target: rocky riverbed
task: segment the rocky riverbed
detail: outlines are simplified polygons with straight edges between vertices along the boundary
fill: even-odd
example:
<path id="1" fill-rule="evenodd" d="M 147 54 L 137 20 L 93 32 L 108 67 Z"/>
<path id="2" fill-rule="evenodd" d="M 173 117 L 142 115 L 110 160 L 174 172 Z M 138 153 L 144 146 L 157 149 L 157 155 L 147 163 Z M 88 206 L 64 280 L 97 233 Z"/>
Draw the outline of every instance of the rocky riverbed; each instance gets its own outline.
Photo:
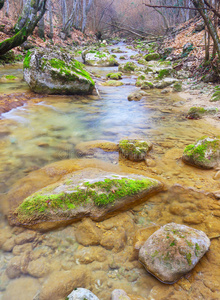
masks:
<path id="1" fill-rule="evenodd" d="M 218 167 L 208 170 L 199 169 L 185 164 L 182 160 L 184 148 L 204 136 L 217 136 L 219 131 L 218 114 L 194 120 L 186 118 L 190 106 L 209 106 L 208 98 L 201 86 L 187 79 L 182 82 L 183 92 L 178 94 L 171 89 L 155 89 L 147 88 L 138 101 L 128 101 L 128 95 L 139 90 L 135 85 L 138 75 L 131 70 L 122 74 L 122 86 L 115 87 L 102 85 L 109 73 L 117 73 L 118 67 L 89 67 L 89 71 L 101 76 L 95 78 L 100 95 L 82 96 L 46 96 L 38 104 L 27 101 L 26 106 L 3 115 L 0 121 L 2 141 L 0 151 L 2 159 L 1 171 L 2 183 L 1 201 L 2 205 L 0 247 L 1 245 L 1 300 L 15 300 L 19 294 L 21 300 L 32 299 L 45 299 L 64 300 L 73 289 L 83 287 L 90 290 L 101 300 L 109 300 L 114 289 L 123 289 L 130 299 L 167 299 L 173 297 L 179 299 L 216 299 L 220 297 L 219 249 L 220 221 L 220 192 Z M 33 193 L 60 180 L 69 174 L 82 174 L 86 168 L 95 169 L 97 173 L 108 172 L 116 174 L 129 174 L 152 178 L 164 183 L 164 190 L 140 203 L 101 221 L 92 220 L 87 217 L 68 225 L 52 230 L 48 227 L 40 231 L 36 231 L 16 226 L 9 226 L 7 220 L 4 216 L 13 205 L 17 205 Z M 172 285 L 166 285 L 147 272 L 138 259 L 139 251 L 149 237 L 162 226 L 170 223 L 182 224 L 204 232 L 211 240 L 210 249 L 192 270 Z M 117 143 L 126 138 L 148 141 L 153 145 L 142 161 L 128 160 L 119 150 Z M 128 60 L 119 57 L 123 55 L 116 50 L 112 51 L 120 63 L 126 64 L 136 52 L 123 46 L 121 50 Z M 115 193 L 115 188 L 111 186 L 111 193 Z M 192 90 L 193 84 L 199 90 Z"/>

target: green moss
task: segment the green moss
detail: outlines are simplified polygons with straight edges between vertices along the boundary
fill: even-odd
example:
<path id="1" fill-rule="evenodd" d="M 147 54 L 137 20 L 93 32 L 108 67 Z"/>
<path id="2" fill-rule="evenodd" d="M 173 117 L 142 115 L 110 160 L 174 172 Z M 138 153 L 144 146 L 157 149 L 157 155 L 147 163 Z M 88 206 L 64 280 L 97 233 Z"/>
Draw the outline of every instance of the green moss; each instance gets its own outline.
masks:
<path id="1" fill-rule="evenodd" d="M 116 200 L 122 198 L 126 196 L 131 196 L 136 194 L 150 187 L 155 185 L 150 179 L 134 179 L 122 178 L 120 179 L 107 179 L 93 183 L 86 182 L 80 186 L 74 187 L 73 193 L 63 193 L 57 194 L 45 195 L 41 193 L 36 193 L 29 197 L 25 199 L 21 205 L 17 208 L 16 212 L 20 220 L 22 219 L 33 218 L 46 215 L 53 210 L 55 212 L 59 210 L 66 211 L 74 209 L 77 207 L 85 205 L 86 203 L 93 202 L 97 207 L 104 206 L 109 204 L 113 205 Z"/>
<path id="2" fill-rule="evenodd" d="M 133 62 L 128 62 L 124 65 L 119 66 L 119 70 L 121 71 L 128 72 L 135 71 L 136 67 L 137 67 L 135 63 Z"/>
<path id="3" fill-rule="evenodd" d="M 84 65 L 76 60 L 72 60 L 71 63 L 68 64 L 62 60 L 53 58 L 49 61 L 48 61 L 52 68 L 56 69 L 54 70 L 52 70 L 52 76 L 55 80 L 56 78 L 60 79 L 63 79 L 71 81 L 74 80 L 78 79 L 78 75 L 81 76 L 90 81 L 93 86 L 95 85 L 95 83 L 92 79 L 87 71 L 85 71 L 84 66 Z M 46 63 L 45 60 L 42 64 L 42 68 L 44 68 Z"/>
<path id="4" fill-rule="evenodd" d="M 5 78 L 9 80 L 13 80 L 18 78 L 17 77 L 12 75 L 6 75 Z"/>
<path id="5" fill-rule="evenodd" d="M 137 155 L 143 153 L 147 152 L 149 149 L 149 145 L 148 143 L 144 141 L 134 140 L 121 140 L 119 143 L 119 148 L 124 152 L 132 153 Z"/>
<path id="6" fill-rule="evenodd" d="M 182 89 L 182 84 L 178 82 L 176 82 L 175 84 L 174 82 L 173 89 L 175 92 L 180 92 Z"/>
<path id="7" fill-rule="evenodd" d="M 109 73 L 105 76 L 108 78 L 112 79 L 113 80 L 117 80 L 122 79 L 122 73 L 120 72 L 116 72 L 118 73 Z"/>
<path id="8" fill-rule="evenodd" d="M 190 267 L 192 263 L 191 256 L 192 256 L 190 252 L 188 253 L 186 253 L 186 258 L 189 265 Z"/>
<path id="9" fill-rule="evenodd" d="M 201 250 L 197 242 L 195 245 L 195 255 L 198 257 L 200 250 Z"/>
<path id="10" fill-rule="evenodd" d="M 145 55 L 144 59 L 147 61 L 155 60 L 159 60 L 160 56 L 158 53 L 152 53 Z"/>
<path id="11" fill-rule="evenodd" d="M 220 144 L 219 140 L 212 140 L 210 141 L 206 139 L 202 139 L 200 143 L 195 145 L 191 144 L 187 146 L 186 147 L 184 150 L 184 154 L 186 154 L 188 156 L 193 156 L 195 160 L 196 160 L 199 162 L 208 162 L 212 160 L 212 153 L 207 159 L 205 156 L 207 149 L 210 148 L 212 149 L 212 152 L 216 152 L 219 148 L 219 144 Z"/>
<path id="12" fill-rule="evenodd" d="M 210 101 L 213 102 L 219 101 L 220 99 L 220 87 L 218 86 L 216 86 L 215 89 L 215 91 L 212 96 Z"/>
<path id="13" fill-rule="evenodd" d="M 24 59 L 23 66 L 24 70 L 26 68 L 30 68 L 30 64 L 31 56 L 32 53 L 29 49 Z"/>
<path id="14" fill-rule="evenodd" d="M 157 77 L 158 79 L 162 79 L 167 76 L 170 75 L 171 70 L 167 69 L 163 69 L 161 70 L 160 70 Z"/>

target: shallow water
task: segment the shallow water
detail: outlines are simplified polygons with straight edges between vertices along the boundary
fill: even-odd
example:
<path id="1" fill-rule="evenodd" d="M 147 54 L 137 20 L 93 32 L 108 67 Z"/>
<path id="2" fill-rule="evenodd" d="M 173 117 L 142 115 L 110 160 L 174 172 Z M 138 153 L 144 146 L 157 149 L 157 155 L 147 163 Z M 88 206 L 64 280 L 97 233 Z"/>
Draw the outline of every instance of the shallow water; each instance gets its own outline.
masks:
<path id="1" fill-rule="evenodd" d="M 174 94 L 163 95 L 158 91 L 149 91 L 147 96 L 140 101 L 128 101 L 127 96 L 136 89 L 134 77 L 123 77 L 124 85 L 119 87 L 103 87 L 100 79 L 96 79 L 100 96 L 46 96 L 39 104 L 30 104 L 13 110 L 2 115 L 0 122 L 1 136 L 0 150 L 1 162 L 0 169 L 1 193 L 7 192 L 13 184 L 30 172 L 53 162 L 76 157 L 75 146 L 82 142 L 96 140 L 106 140 L 118 143 L 121 138 L 134 138 L 150 140 L 153 144 L 153 149 L 150 155 L 157 165 L 149 169 L 144 163 L 130 163 L 120 158 L 116 153 L 110 154 L 99 152 L 92 156 L 86 156 L 87 160 L 94 157 L 107 162 L 128 166 L 169 182 L 169 184 L 179 183 L 210 191 L 214 184 L 217 190 L 218 184 L 212 182 L 213 171 L 195 170 L 191 167 L 183 165 L 179 158 L 185 146 L 205 135 L 217 135 L 215 128 L 200 120 L 194 121 L 186 119 L 181 108 L 185 101 Z M 3 218 L 0 225 L 4 236 L 12 243 L 11 247 L 4 244 L 1 258 L 2 264 L 1 287 L 1 299 L 17 300 L 16 295 L 22 295 L 18 300 L 33 299 L 47 279 L 49 273 L 73 270 L 81 265 L 89 273 L 90 283 L 82 281 L 81 285 L 91 289 L 102 300 L 109 300 L 111 291 L 115 288 L 123 288 L 130 293 L 151 299 L 167 299 L 172 295 L 178 299 L 201 299 L 197 289 L 198 285 L 208 295 L 208 299 L 217 299 L 219 273 L 216 268 L 217 260 L 209 253 L 210 264 L 200 263 L 190 278 L 186 277 L 174 286 L 172 290 L 149 275 L 138 262 L 133 246 L 138 229 L 173 222 L 187 224 L 204 231 L 211 236 L 219 234 L 219 223 L 218 219 L 219 205 L 211 198 L 202 193 L 190 191 L 177 186 L 162 194 L 155 196 L 145 204 L 136 208 L 132 211 L 99 223 L 103 235 L 116 236 L 116 240 L 125 239 L 121 245 L 113 245 L 111 249 L 100 246 L 83 247 L 77 243 L 75 234 L 80 222 L 62 229 L 42 235 L 38 233 L 33 242 L 24 239 L 24 244 L 19 244 L 18 240 L 21 235 L 28 236 L 29 232 L 23 229 L 10 228 Z M 0 93 L 7 93 L 27 90 L 26 83 L 1 84 Z M 9 268 L 11 259 L 15 257 L 19 260 L 18 266 L 24 270 L 17 277 L 5 275 L 18 269 Z M 21 68 L 9 68 L 0 69 L 0 77 L 4 74 L 21 75 Z M 116 68 L 90 68 L 88 70 L 105 75 Z M 211 279 L 210 271 L 214 273 L 213 281 L 216 287 L 206 287 Z M 176 204 L 180 205 L 181 214 L 175 214 L 172 208 Z M 193 222 L 187 221 L 186 215 L 192 215 Z M 216 239 L 212 245 L 215 250 L 219 244 Z M 23 291 L 26 284 L 31 286 L 30 290 Z M 133 55 L 134 51 L 128 50 L 127 56 Z M 23 261 L 29 261 L 28 268 Z M 39 268 L 45 266 L 45 271 Z"/>

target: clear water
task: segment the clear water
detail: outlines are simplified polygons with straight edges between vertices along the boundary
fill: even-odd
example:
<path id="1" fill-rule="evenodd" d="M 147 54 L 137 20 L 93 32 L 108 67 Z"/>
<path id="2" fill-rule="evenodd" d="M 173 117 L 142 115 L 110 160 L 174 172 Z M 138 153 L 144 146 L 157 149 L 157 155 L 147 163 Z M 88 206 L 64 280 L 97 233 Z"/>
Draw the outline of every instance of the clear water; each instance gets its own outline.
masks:
<path id="1" fill-rule="evenodd" d="M 193 121 L 186 119 L 181 109 L 184 101 L 174 94 L 163 95 L 158 91 L 149 91 L 147 96 L 140 101 L 127 101 L 127 95 L 136 90 L 134 77 L 124 76 L 123 81 L 125 85 L 118 87 L 107 87 L 100 85 L 104 78 L 96 79 L 100 97 L 96 95 L 86 96 L 50 96 L 43 98 L 39 104 L 27 104 L 2 115 L 0 122 L 0 155 L 1 159 L 0 168 L 0 193 L 6 193 L 16 181 L 32 171 L 50 163 L 64 159 L 77 158 L 74 147 L 81 142 L 96 140 L 106 140 L 118 143 L 120 139 L 128 137 L 150 140 L 154 145 L 153 155 L 157 157 L 158 169 L 171 176 L 175 171 L 180 180 L 184 175 L 190 185 L 190 180 L 201 183 L 207 175 L 195 173 L 195 178 L 192 178 L 191 169 L 170 163 L 178 150 L 182 151 L 187 144 L 192 143 L 203 135 L 216 135 L 215 128 L 208 125 L 202 120 Z M 154 286 L 163 289 L 163 285 L 146 273 L 140 266 L 128 271 L 124 262 L 119 263 L 120 269 L 111 269 L 104 264 L 96 269 L 95 279 L 91 287 L 100 296 L 100 300 L 109 299 L 111 290 L 117 287 L 117 280 L 120 279 L 124 288 L 143 296 Z M 53 269 L 57 270 L 59 265 L 62 270 L 69 270 L 79 264 L 77 259 L 74 263 L 72 257 L 77 249 L 81 247 L 75 242 L 74 231 L 78 226 L 77 224 L 55 232 L 47 233 L 43 238 L 42 245 L 38 245 L 35 250 L 46 248 L 51 250 L 47 257 Z M 133 211 L 133 218 L 139 227 L 157 223 L 160 216 L 159 224 L 164 224 L 171 221 L 185 223 L 179 216 L 174 216 L 170 213 L 169 208 L 173 201 L 180 201 L 179 198 L 187 197 L 199 207 L 199 194 L 185 192 L 180 196 L 181 192 L 177 189 L 167 194 L 158 196 L 145 206 Z M 27 281 L 31 277 L 36 290 L 45 282 L 46 278 L 37 279 L 23 274 L 20 279 L 5 280 L 5 270 L 9 261 L 14 256 L 9 252 L 2 252 L 2 281 L 0 299 L 7 300 L 7 295 L 11 295 L 8 286 L 16 284 L 16 294 L 21 296 L 20 300 L 28 299 L 22 288 Z M 24 91 L 29 89 L 24 82 L 10 84 L 0 84 L 0 93 L 4 94 Z M 0 68 L 0 77 L 5 74 L 9 74 L 21 77 L 21 67 Z M 90 71 L 104 76 L 117 68 L 95 68 L 89 67 Z M 110 157 L 104 153 L 100 153 L 97 158 L 119 164 L 118 156 Z M 1 229 L 6 229 L 13 235 L 18 233 L 7 227 L 7 223 L 2 218 Z M 141 275 L 143 280 L 131 282 L 127 279 L 128 275 L 135 278 Z M 116 255 L 109 251 L 109 255 L 120 261 L 120 253 Z M 127 53 L 128 57 L 136 53 L 121 46 Z M 174 152 L 166 156 L 167 150 L 173 148 Z M 177 299 L 185 299 L 186 295 L 181 296 L 177 294 Z M 108 273 L 108 283 L 101 279 L 105 277 Z M 108 271 L 101 273 L 102 268 Z M 95 266 L 91 264 L 91 272 Z M 11 300 L 18 300 L 12 296 Z M 123 54 L 115 54 L 119 57 Z"/>

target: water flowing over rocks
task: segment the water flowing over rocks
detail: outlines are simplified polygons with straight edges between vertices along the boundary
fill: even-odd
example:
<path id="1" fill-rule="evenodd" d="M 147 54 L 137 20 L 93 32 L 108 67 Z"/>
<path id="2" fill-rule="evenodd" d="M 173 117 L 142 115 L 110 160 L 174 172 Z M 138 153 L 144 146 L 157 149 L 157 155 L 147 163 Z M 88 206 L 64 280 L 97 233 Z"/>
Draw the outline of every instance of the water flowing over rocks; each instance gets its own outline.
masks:
<path id="1" fill-rule="evenodd" d="M 101 220 L 119 211 L 128 209 L 148 196 L 161 190 L 163 185 L 157 180 L 137 175 L 119 175 L 101 171 L 98 176 L 96 169 L 87 169 L 68 175 L 59 182 L 46 187 L 25 199 L 14 212 L 10 218 L 12 224 L 18 224 L 35 228 L 41 228 L 42 223 L 48 223 L 53 227 L 70 223 L 75 220 L 79 220 L 86 216 L 90 216 L 93 220 Z"/>
<path id="2" fill-rule="evenodd" d="M 149 237 L 145 244 L 141 248 L 139 254 L 139 259 L 148 271 L 164 283 L 172 283 L 180 279 L 185 274 L 192 270 L 205 253 L 207 252 L 210 246 L 210 241 L 204 232 L 182 225 L 171 223 L 162 227 Z"/>
<path id="3" fill-rule="evenodd" d="M 220 157 L 220 140 L 216 138 L 205 138 L 197 141 L 197 143 L 189 145 L 185 148 L 182 158 L 185 163 L 204 169 L 211 169 L 217 166 L 218 166 Z"/>
<path id="4" fill-rule="evenodd" d="M 27 82 L 32 91 L 39 93 L 46 94 L 91 94 L 94 88 L 95 84 L 89 74 L 85 69 L 83 64 L 74 59 L 72 55 L 67 52 L 59 51 L 61 50 L 40 48 L 28 52 L 24 60 L 23 69 L 24 80 Z"/>

